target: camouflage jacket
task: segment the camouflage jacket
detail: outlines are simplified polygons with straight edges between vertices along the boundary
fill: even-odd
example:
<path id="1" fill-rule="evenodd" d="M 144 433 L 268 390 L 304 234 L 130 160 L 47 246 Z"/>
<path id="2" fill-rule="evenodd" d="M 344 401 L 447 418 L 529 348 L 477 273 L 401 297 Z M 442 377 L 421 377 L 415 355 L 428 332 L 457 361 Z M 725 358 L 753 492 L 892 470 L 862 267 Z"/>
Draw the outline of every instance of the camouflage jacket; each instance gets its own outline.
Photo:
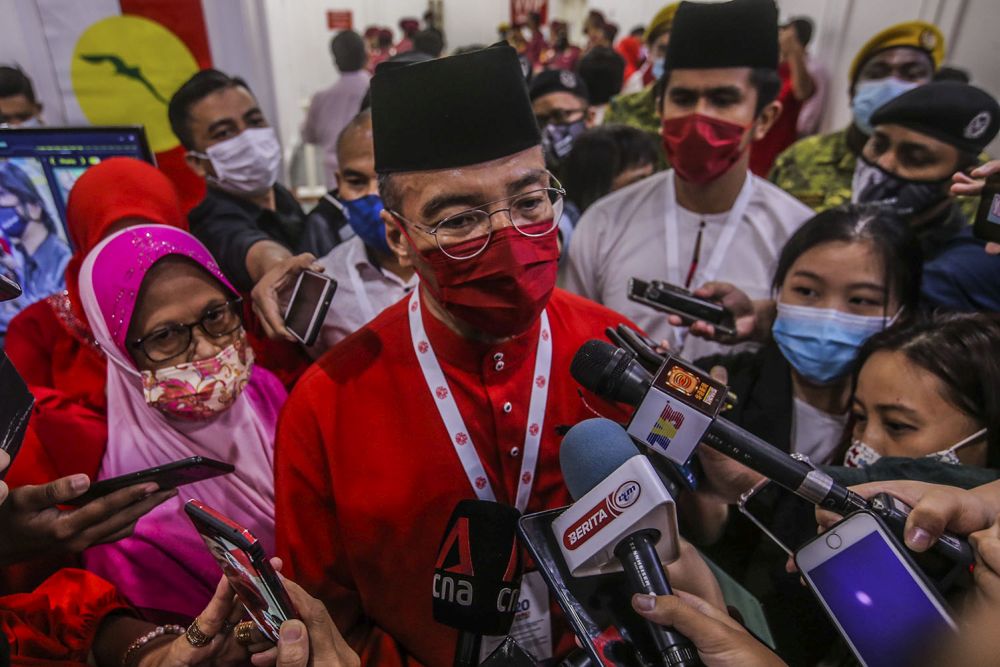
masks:
<path id="1" fill-rule="evenodd" d="M 852 184 L 857 156 L 848 146 L 846 128 L 829 134 L 811 136 L 798 141 L 778 156 L 768 178 L 773 183 L 818 212 L 851 202 Z M 957 201 L 967 220 L 971 222 L 974 218 L 979 202 L 979 197 L 960 197 Z M 980 156 L 981 162 L 989 159 L 985 154 Z"/>
<path id="2" fill-rule="evenodd" d="M 611 100 L 604 118 L 604 124 L 622 124 L 631 126 L 659 136 L 660 120 L 656 112 L 655 99 L 653 86 L 651 85 L 639 92 L 616 96 Z"/>

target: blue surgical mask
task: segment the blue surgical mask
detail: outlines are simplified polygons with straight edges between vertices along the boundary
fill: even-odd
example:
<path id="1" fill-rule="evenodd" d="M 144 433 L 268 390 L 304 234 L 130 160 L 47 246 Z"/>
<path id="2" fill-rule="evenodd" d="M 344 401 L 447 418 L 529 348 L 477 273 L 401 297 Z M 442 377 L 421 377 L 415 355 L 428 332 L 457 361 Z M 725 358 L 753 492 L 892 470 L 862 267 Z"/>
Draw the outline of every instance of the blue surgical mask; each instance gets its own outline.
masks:
<path id="1" fill-rule="evenodd" d="M 884 317 L 855 315 L 832 309 L 825 309 L 784 304 L 779 302 L 777 306 L 777 317 L 772 328 L 772 334 L 784 357 L 801 376 L 816 384 L 825 385 L 845 376 L 850 371 L 860 346 L 870 337 L 892 323 L 895 317 L 887 321 Z"/>
<path id="2" fill-rule="evenodd" d="M 852 111 L 855 125 L 867 135 L 872 135 L 871 118 L 875 111 L 890 101 L 919 85 L 916 83 L 904 81 L 891 77 L 884 79 L 862 82 L 856 86 L 854 96 L 852 100 Z"/>
<path id="3" fill-rule="evenodd" d="M 11 240 L 18 239 L 22 236 L 27 226 L 27 220 L 19 214 L 16 208 L 12 207 L 2 207 L 0 210 L 0 234 Z"/>
<path id="4" fill-rule="evenodd" d="M 383 203 L 379 195 L 369 194 L 353 200 L 338 199 L 342 206 L 342 210 L 350 226 L 357 236 L 361 238 L 364 243 L 375 250 L 388 255 L 392 254 L 387 242 L 385 224 L 382 220 L 380 215 L 384 208 Z"/>
<path id="5" fill-rule="evenodd" d="M 665 59 L 662 58 L 655 61 L 652 66 L 652 73 L 655 78 L 658 82 L 663 76 L 665 72 Z"/>

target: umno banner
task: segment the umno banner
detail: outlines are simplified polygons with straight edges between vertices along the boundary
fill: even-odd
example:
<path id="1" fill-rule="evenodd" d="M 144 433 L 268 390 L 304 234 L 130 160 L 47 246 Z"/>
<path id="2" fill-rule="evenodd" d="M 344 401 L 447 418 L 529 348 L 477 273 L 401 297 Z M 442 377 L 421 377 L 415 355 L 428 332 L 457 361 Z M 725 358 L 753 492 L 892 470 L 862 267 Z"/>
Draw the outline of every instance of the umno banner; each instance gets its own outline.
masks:
<path id="1" fill-rule="evenodd" d="M 541 16 L 541 24 L 545 25 L 548 21 L 548 0 L 510 0 L 510 8 L 511 24 L 516 25 L 525 24 L 528 19 L 528 15 L 533 12 L 538 12 Z"/>

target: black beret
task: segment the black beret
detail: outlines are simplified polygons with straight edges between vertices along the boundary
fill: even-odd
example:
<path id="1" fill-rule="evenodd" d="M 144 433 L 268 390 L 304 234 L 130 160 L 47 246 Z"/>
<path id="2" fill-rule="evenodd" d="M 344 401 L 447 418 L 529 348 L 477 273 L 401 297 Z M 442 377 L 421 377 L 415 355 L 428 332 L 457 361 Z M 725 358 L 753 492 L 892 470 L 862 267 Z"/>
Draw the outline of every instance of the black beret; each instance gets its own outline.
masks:
<path id="1" fill-rule="evenodd" d="M 949 144 L 964 152 L 977 155 L 994 139 L 1000 128 L 1000 106 L 990 94 L 972 85 L 954 81 L 943 81 L 929 83 L 909 90 L 876 110 L 870 119 L 873 126 L 887 124 L 899 125 Z"/>
<path id="2" fill-rule="evenodd" d="M 540 136 L 516 52 L 508 45 L 495 45 L 485 49 L 425 62 L 379 66 L 370 84 L 375 166 L 378 173 L 434 170 L 478 164 L 517 153 L 540 143 Z"/>
<path id="3" fill-rule="evenodd" d="M 732 0 L 720 3 L 682 2 L 674 18 L 665 62 L 668 69 L 698 69 L 741 67 L 778 69 L 778 10 L 773 0 Z"/>
<path id="4" fill-rule="evenodd" d="M 584 100 L 589 100 L 589 92 L 586 85 L 581 77 L 570 70 L 549 69 L 538 73 L 532 81 L 529 90 L 529 95 L 531 102 L 544 95 L 557 92 L 566 92 L 574 95 Z"/>

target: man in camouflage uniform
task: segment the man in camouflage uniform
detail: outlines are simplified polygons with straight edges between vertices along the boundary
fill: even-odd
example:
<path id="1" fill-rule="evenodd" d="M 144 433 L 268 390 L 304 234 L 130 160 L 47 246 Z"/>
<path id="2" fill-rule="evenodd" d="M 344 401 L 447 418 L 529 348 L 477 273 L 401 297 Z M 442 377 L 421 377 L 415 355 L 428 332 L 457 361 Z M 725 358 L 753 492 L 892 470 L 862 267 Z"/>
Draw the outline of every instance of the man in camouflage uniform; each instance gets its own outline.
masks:
<path id="1" fill-rule="evenodd" d="M 655 81 L 663 72 L 663 60 L 667 47 L 674 16 L 680 3 L 676 2 L 662 8 L 649 24 L 644 35 L 644 40 L 649 51 L 649 58 L 655 62 L 652 71 L 655 75 L 653 82 L 645 86 L 641 91 L 619 95 L 611 100 L 603 122 L 607 124 L 615 123 L 628 125 L 655 135 L 658 146 L 660 142 L 660 119 L 657 109 L 655 97 Z"/>
<path id="2" fill-rule="evenodd" d="M 828 134 L 808 137 L 795 143 L 778 157 L 768 179 L 818 212 L 846 203 L 851 203 L 855 170 L 859 156 L 871 130 L 867 122 L 876 108 L 910 88 L 930 82 L 943 61 L 945 50 L 944 37 L 934 25 L 919 21 L 912 21 L 892 26 L 875 35 L 863 46 L 853 60 L 849 71 L 852 108 L 855 118 L 847 128 Z M 978 198 L 963 198 L 958 204 L 971 221 L 978 205 Z M 858 90 L 869 91 L 875 83 L 883 85 L 881 95 L 859 99 Z"/>

